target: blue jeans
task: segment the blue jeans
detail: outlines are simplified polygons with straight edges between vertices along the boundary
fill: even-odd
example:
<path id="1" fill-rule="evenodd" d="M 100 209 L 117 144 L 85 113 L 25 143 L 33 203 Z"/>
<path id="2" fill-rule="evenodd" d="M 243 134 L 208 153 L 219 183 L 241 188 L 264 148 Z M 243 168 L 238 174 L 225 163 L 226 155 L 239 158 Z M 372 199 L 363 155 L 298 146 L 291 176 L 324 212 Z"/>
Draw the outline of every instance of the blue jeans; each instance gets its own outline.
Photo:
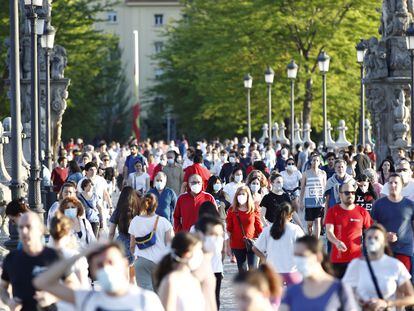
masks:
<path id="1" fill-rule="evenodd" d="M 232 249 L 233 254 L 236 258 L 239 273 L 240 272 L 245 271 L 256 268 L 257 266 L 258 259 L 254 252 L 249 252 L 248 253 L 246 249 Z"/>

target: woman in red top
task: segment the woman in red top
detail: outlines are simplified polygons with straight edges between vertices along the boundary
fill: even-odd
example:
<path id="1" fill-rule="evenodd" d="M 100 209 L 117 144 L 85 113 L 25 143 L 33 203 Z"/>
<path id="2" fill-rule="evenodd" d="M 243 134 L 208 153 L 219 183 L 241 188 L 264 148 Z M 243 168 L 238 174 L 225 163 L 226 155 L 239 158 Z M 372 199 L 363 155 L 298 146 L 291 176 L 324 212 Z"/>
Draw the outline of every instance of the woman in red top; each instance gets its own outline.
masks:
<path id="1" fill-rule="evenodd" d="M 249 269 L 256 268 L 257 264 L 257 258 L 253 251 L 247 251 L 243 237 L 244 237 L 243 230 L 246 237 L 252 239 L 257 238 L 262 231 L 262 225 L 259 213 L 256 209 L 254 203 L 250 190 L 247 186 L 242 186 L 237 189 L 232 205 L 229 210 L 226 218 L 227 228 L 230 238 L 230 246 L 234 255 L 235 255 L 239 272 L 247 270 L 247 264 Z"/>

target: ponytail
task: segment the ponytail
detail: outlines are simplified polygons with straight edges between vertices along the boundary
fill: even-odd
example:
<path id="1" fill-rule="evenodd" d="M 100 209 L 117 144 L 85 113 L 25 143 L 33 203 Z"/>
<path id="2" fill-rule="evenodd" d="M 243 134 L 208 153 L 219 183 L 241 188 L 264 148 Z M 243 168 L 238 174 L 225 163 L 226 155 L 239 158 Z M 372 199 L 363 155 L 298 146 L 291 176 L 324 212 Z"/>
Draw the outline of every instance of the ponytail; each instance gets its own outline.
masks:
<path id="1" fill-rule="evenodd" d="M 270 236 L 276 240 L 280 239 L 283 235 L 285 231 L 286 223 L 288 217 L 292 215 L 293 211 L 293 209 L 290 203 L 284 202 L 280 204 L 276 210 L 276 216 L 273 224 L 270 230 Z"/>
<path id="2" fill-rule="evenodd" d="M 143 198 L 141 202 L 140 207 L 139 213 L 140 215 L 144 214 L 149 215 L 153 214 L 156 210 L 158 206 L 157 199 L 154 194 L 150 193 L 147 193 Z"/>

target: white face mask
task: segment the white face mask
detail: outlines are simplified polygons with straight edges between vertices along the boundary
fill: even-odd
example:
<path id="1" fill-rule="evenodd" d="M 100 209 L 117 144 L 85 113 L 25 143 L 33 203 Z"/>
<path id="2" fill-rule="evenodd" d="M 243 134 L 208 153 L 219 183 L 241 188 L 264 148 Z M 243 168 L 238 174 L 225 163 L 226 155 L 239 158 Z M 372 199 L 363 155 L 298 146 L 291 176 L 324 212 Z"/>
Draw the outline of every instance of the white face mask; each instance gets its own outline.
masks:
<path id="1" fill-rule="evenodd" d="M 206 236 L 204 240 L 204 249 L 206 252 L 213 253 L 219 253 L 222 251 L 223 247 L 224 238 L 221 236 Z"/>
<path id="2" fill-rule="evenodd" d="M 286 166 L 286 170 L 290 172 L 295 172 L 297 169 L 297 167 L 293 165 L 288 165 L 290 166 Z"/>
<path id="3" fill-rule="evenodd" d="M 404 184 L 408 182 L 410 178 L 411 177 L 409 172 L 404 171 L 399 173 L 402 179 Z"/>
<path id="4" fill-rule="evenodd" d="M 305 278 L 309 276 L 314 272 L 315 268 L 315 263 L 310 259 L 306 257 L 298 256 L 294 256 L 294 262 L 296 266 L 298 271 L 302 274 L 303 278 Z"/>
<path id="5" fill-rule="evenodd" d="M 283 190 L 283 185 L 279 183 L 274 183 L 273 185 L 272 183 L 272 188 L 275 192 L 279 192 Z"/>
<path id="6" fill-rule="evenodd" d="M 382 246 L 380 242 L 377 240 L 372 239 L 368 240 L 366 245 L 367 249 L 368 252 L 373 253 L 377 253 L 380 249 L 381 251 Z"/>
<path id="7" fill-rule="evenodd" d="M 72 219 L 77 217 L 77 208 L 69 208 L 64 211 L 64 215 L 70 218 L 72 218 Z"/>
<path id="8" fill-rule="evenodd" d="M 220 191 L 222 189 L 222 185 L 221 184 L 217 184 L 217 183 L 213 185 L 213 190 L 216 192 Z"/>
<path id="9" fill-rule="evenodd" d="M 197 270 L 201 265 L 203 260 L 204 255 L 202 250 L 200 249 L 198 249 L 198 250 L 194 252 L 192 256 L 188 261 L 188 265 L 191 271 Z"/>
<path id="10" fill-rule="evenodd" d="M 190 188 L 192 192 L 197 194 L 201 192 L 202 188 L 202 185 L 200 184 L 194 184 L 193 186 L 192 184 Z"/>
<path id="11" fill-rule="evenodd" d="M 170 165 L 174 164 L 175 160 L 174 162 L 174 159 L 168 158 L 167 161 L 168 164 Z"/>
<path id="12" fill-rule="evenodd" d="M 163 190 L 165 187 L 166 183 L 163 181 L 156 181 L 155 184 L 155 188 L 158 190 Z"/>
<path id="13" fill-rule="evenodd" d="M 237 183 L 239 183 L 243 180 L 243 176 L 241 175 L 235 175 L 234 177 L 234 181 Z"/>
<path id="14" fill-rule="evenodd" d="M 236 163 L 236 158 L 234 157 L 229 157 L 229 162 L 233 164 Z"/>
<path id="15" fill-rule="evenodd" d="M 258 192 L 260 189 L 260 185 L 258 184 L 251 184 L 250 187 L 251 191 L 254 193 Z"/>
<path id="16" fill-rule="evenodd" d="M 244 195 L 238 195 L 237 198 L 239 204 L 242 205 L 246 203 L 247 201 L 247 195 L 243 194 Z"/>
<path id="17" fill-rule="evenodd" d="M 96 276 L 97 281 L 101 287 L 105 292 L 111 293 L 115 293 L 122 290 L 126 289 L 129 285 L 128 286 L 128 281 L 125 275 L 118 269 L 112 266 L 106 266 L 97 271 Z"/>

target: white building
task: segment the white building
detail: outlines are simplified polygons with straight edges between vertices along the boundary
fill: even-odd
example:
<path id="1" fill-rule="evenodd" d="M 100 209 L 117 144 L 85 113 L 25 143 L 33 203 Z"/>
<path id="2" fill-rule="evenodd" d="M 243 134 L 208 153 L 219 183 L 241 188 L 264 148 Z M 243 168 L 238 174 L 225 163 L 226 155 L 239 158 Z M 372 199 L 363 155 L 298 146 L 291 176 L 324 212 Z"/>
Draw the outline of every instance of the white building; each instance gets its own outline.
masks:
<path id="1" fill-rule="evenodd" d="M 138 31 L 139 85 L 139 102 L 144 103 L 142 111 L 145 117 L 145 102 L 151 100 L 145 94 L 146 90 L 153 85 L 158 75 L 162 73 L 157 64 L 152 58 L 155 54 L 163 49 L 165 39 L 162 35 L 163 28 L 169 23 L 178 20 L 182 17 L 181 12 L 182 5 L 176 0 L 125 0 L 113 8 L 113 11 L 105 13 L 107 15 L 101 17 L 107 21 L 99 23 L 96 27 L 108 33 L 112 33 L 118 35 L 120 39 L 120 46 L 122 50 L 122 59 L 131 95 L 132 100 L 131 104 L 137 102 L 135 82 L 135 40 L 134 31 Z"/>

